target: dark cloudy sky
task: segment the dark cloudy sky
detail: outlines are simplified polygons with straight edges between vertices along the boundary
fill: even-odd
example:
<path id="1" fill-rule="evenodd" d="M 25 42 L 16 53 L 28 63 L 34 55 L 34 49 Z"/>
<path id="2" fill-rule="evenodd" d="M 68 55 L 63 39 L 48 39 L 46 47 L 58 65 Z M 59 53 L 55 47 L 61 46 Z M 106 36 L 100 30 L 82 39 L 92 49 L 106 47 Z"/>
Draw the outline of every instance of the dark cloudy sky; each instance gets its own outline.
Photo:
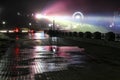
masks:
<path id="1" fill-rule="evenodd" d="M 33 12 L 38 10 L 49 9 L 49 7 L 50 7 L 55 4 L 57 5 L 57 2 L 61 2 L 65 5 L 62 6 L 65 6 L 68 12 L 81 11 L 85 13 L 96 13 L 113 12 L 119 10 L 120 10 L 120 1 L 118 0 L 0 0 L 0 6 L 2 10 L 8 12 L 6 11 L 11 12 L 19 11 L 28 12 Z M 57 6 L 52 6 L 55 7 Z M 61 8 L 60 6 L 59 8 Z"/>

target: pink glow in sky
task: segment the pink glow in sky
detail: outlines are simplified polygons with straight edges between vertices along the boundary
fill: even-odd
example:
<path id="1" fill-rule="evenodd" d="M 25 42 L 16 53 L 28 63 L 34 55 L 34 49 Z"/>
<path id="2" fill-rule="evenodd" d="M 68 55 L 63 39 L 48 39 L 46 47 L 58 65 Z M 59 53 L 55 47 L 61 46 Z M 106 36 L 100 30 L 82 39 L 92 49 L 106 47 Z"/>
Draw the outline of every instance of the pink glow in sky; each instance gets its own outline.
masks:
<path id="1" fill-rule="evenodd" d="M 86 10 L 86 4 L 85 0 L 75 0 L 77 1 L 71 0 L 57 0 L 57 1 L 52 4 L 51 4 L 45 8 L 46 9 L 42 11 L 43 14 L 50 15 L 66 15 L 70 14 L 70 12 L 74 13 L 76 11 L 82 11 L 84 7 L 84 10 Z"/>
<path id="2" fill-rule="evenodd" d="M 55 15 L 66 14 L 68 9 L 67 6 L 67 4 L 61 1 L 57 2 L 47 8 L 45 8 L 47 9 L 43 11 L 43 14 L 50 15 Z"/>

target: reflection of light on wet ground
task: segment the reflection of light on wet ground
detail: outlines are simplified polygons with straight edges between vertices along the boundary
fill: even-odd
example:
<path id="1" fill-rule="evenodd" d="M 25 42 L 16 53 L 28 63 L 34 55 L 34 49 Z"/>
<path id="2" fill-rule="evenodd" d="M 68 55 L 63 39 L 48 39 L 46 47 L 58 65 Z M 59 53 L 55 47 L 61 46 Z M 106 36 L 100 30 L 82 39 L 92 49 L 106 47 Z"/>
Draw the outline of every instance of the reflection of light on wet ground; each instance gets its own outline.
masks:
<path id="1" fill-rule="evenodd" d="M 16 40 L 19 40 L 18 34 L 16 37 Z"/>
<path id="2" fill-rule="evenodd" d="M 76 67 L 80 66 L 84 67 L 84 63 L 86 63 L 86 56 L 82 54 L 81 55 L 81 51 L 85 51 L 83 50 L 85 49 L 72 46 L 54 46 L 56 45 L 50 46 L 32 46 L 32 48 L 27 47 L 25 48 L 20 47 L 20 45 L 16 45 L 13 49 L 15 51 L 11 52 L 8 52 L 10 53 L 6 55 L 8 56 L 3 57 L 6 59 L 2 59 L 4 62 L 4 64 L 1 70 L 2 76 L 4 75 L 8 76 L 9 80 L 33 80 L 33 76 L 36 74 L 47 72 L 60 71 L 67 70 L 69 66 Z M 6 70 L 8 71 L 3 71 Z M 51 50 L 52 49 L 54 50 Z M 6 78 L 5 79 L 7 80 Z"/>
<path id="3" fill-rule="evenodd" d="M 38 69 L 40 69 L 36 72 L 42 72 L 62 70 L 67 68 L 68 64 L 69 61 L 71 64 L 72 64 L 77 62 L 78 64 L 79 60 L 83 60 L 80 58 L 83 58 L 83 55 L 79 55 L 81 54 L 77 51 L 80 51 L 80 49 L 76 47 L 69 47 L 71 46 L 66 47 L 68 46 L 64 47 L 65 46 L 59 47 L 58 51 L 59 52 L 54 54 L 49 51 L 51 46 L 36 46 L 34 47 L 32 48 L 34 49 L 25 48 L 27 49 L 21 49 L 17 47 L 15 47 L 15 53 L 17 54 L 19 53 L 18 57 L 17 55 L 18 58 L 16 60 L 19 58 L 20 59 L 19 61 L 21 60 L 25 60 L 33 58 L 35 58 L 35 61 L 32 63 L 35 63 L 35 65 L 33 65 L 35 70 Z M 75 56 L 73 52 L 78 52 L 77 56 L 75 53 Z M 16 65 L 17 67 L 21 67 L 20 65 Z M 23 68 L 26 67 L 25 65 Z M 53 45 L 52 47 L 54 47 Z M 13 59 L 12 61 L 14 61 Z M 31 55 L 33 56 L 30 56 Z M 81 59 L 78 59 L 79 58 Z"/>
<path id="4" fill-rule="evenodd" d="M 68 51 L 75 52 L 81 52 L 85 50 L 84 48 L 81 48 L 73 46 L 61 46 L 63 47 L 59 47 L 59 51 L 64 52 L 70 52 Z"/>
<path id="5" fill-rule="evenodd" d="M 36 58 L 35 62 L 34 63 L 35 65 L 33 67 L 33 71 L 35 74 L 40 73 L 52 71 L 57 71 L 61 70 L 66 69 L 67 65 L 67 61 L 66 63 L 64 59 L 61 59 L 53 54 L 54 53 L 49 52 L 51 46 L 35 46 L 34 48 L 34 52 L 37 52 L 35 53 L 34 54 L 34 58 Z"/>
<path id="6" fill-rule="evenodd" d="M 32 75 L 30 71 L 30 67 L 29 63 L 31 62 L 23 61 L 24 60 L 22 59 L 27 57 L 27 54 L 26 57 L 22 57 L 25 56 L 23 52 L 23 55 L 21 52 L 21 48 L 20 50 L 19 44 L 16 44 L 13 48 L 12 46 L 12 50 L 8 51 L 8 53 L 4 56 L 3 57 L 1 60 L 4 62 L 1 62 L 0 60 L 0 65 L 2 65 L 0 68 L 0 80 L 30 80 L 34 79 L 31 77 Z M 28 55 L 30 55 L 29 53 Z"/>
<path id="7" fill-rule="evenodd" d="M 42 51 L 46 51 L 45 48 L 45 46 L 35 46 L 34 49 L 36 52 Z"/>
<path id="8" fill-rule="evenodd" d="M 68 66 L 77 66 L 81 67 L 81 66 L 83 67 L 86 62 L 85 59 L 86 58 L 85 55 L 81 54 L 81 51 L 85 50 L 82 48 L 81 49 L 77 47 L 67 46 L 62 46 L 60 47 L 56 46 L 35 46 L 34 49 L 35 54 L 34 52 L 34 58 L 36 58 L 34 63 L 35 65 L 33 67 L 33 71 L 35 74 L 40 73 L 46 72 L 57 71 L 63 70 L 67 69 Z M 56 47 L 55 48 L 57 47 L 58 49 L 56 53 L 52 52 L 54 53 L 51 52 L 50 54 L 50 48 L 52 47 L 52 48 Z M 75 54 L 73 53 L 76 52 Z"/>
<path id="9" fill-rule="evenodd" d="M 47 51 L 50 52 L 54 50 L 52 49 L 57 49 L 57 46 L 34 46 L 33 49 L 34 47 L 34 52 L 42 52 Z"/>
<path id="10" fill-rule="evenodd" d="M 45 35 L 47 34 L 44 34 L 44 31 L 40 31 L 42 32 L 34 33 L 29 33 L 29 39 L 45 39 L 47 37 Z"/>
<path id="11" fill-rule="evenodd" d="M 40 61 L 42 60 L 35 60 L 35 64 L 33 68 L 34 68 L 34 72 L 35 74 L 40 73 L 46 72 L 55 71 L 65 70 L 67 67 L 67 63 L 65 62 L 58 63 L 60 62 L 57 63 L 53 61 L 57 61 L 55 60 L 49 60 L 49 62 L 47 62 L 47 59 L 43 59 L 45 60 Z M 52 58 L 51 57 L 51 59 L 52 59 Z"/>
<path id="12" fill-rule="evenodd" d="M 86 50 L 84 48 L 80 48 L 75 46 L 62 46 L 58 48 L 58 53 L 57 54 L 58 56 L 63 57 L 67 59 L 68 59 L 68 65 L 69 63 L 68 67 L 70 66 L 77 67 L 75 66 L 80 67 L 84 67 L 86 63 L 87 58 L 85 54 L 83 52 Z"/>

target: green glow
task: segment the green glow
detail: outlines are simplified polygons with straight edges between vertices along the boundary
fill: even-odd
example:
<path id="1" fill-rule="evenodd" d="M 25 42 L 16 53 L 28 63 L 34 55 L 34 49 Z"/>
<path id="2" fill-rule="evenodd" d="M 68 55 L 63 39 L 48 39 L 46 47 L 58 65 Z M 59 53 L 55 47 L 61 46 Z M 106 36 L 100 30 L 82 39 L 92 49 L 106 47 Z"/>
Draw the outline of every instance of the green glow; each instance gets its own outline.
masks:
<path id="1" fill-rule="evenodd" d="M 100 26 L 96 26 L 88 24 L 75 22 L 67 20 L 57 19 L 55 19 L 55 24 L 61 25 L 61 28 L 67 30 L 81 32 L 79 31 L 83 32 L 90 31 L 90 32 L 94 32 L 98 31 L 104 33 L 108 32 L 108 30 L 107 29 Z M 52 20 L 51 19 L 51 21 L 52 21 Z"/>

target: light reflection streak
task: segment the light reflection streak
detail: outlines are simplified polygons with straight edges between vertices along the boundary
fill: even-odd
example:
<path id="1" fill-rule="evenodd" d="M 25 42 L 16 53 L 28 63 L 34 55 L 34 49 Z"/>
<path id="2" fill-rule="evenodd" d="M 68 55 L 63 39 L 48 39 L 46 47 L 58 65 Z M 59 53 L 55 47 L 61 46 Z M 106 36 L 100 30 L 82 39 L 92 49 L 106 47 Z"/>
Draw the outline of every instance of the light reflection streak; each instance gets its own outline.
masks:
<path id="1" fill-rule="evenodd" d="M 38 33 L 29 33 L 29 39 L 45 39 L 46 38 L 44 32 L 42 31 Z"/>
<path id="2" fill-rule="evenodd" d="M 59 51 L 62 52 L 84 52 L 85 50 L 86 49 L 77 47 L 65 46 L 61 46 L 63 47 L 59 47 Z"/>
<path id="3" fill-rule="evenodd" d="M 63 70 L 67 69 L 67 63 L 58 63 L 50 62 L 52 63 L 42 62 L 38 60 L 36 60 L 35 63 L 34 68 L 35 66 L 34 70 L 35 68 L 34 72 L 35 74 L 40 73 L 46 72 L 57 71 Z"/>
<path id="4" fill-rule="evenodd" d="M 84 51 L 84 50 L 82 47 L 81 49 L 77 47 L 65 46 L 67 47 L 63 46 L 58 48 L 61 48 L 55 53 L 57 54 L 46 53 L 48 52 L 50 47 L 57 47 L 55 46 L 38 46 L 34 47 L 35 50 L 33 51 L 44 51 L 43 53 L 41 52 L 34 53 L 34 57 L 36 58 L 34 62 L 35 66 L 34 64 L 33 72 L 36 74 L 46 72 L 57 71 L 66 70 L 68 67 L 68 65 L 73 64 L 71 65 L 77 64 L 81 64 L 85 63 L 84 58 L 85 57 L 79 54 L 78 55 L 80 56 L 74 56 L 69 53 L 72 52 L 77 52 Z M 83 66 L 82 64 L 81 66 Z"/>
<path id="5" fill-rule="evenodd" d="M 42 51 L 46 51 L 45 48 L 45 46 L 35 46 L 34 49 L 35 52 Z"/>
<path id="6" fill-rule="evenodd" d="M 44 38 L 44 33 L 42 32 L 40 33 L 35 33 L 34 36 L 35 39 L 44 39 L 45 37 Z"/>

